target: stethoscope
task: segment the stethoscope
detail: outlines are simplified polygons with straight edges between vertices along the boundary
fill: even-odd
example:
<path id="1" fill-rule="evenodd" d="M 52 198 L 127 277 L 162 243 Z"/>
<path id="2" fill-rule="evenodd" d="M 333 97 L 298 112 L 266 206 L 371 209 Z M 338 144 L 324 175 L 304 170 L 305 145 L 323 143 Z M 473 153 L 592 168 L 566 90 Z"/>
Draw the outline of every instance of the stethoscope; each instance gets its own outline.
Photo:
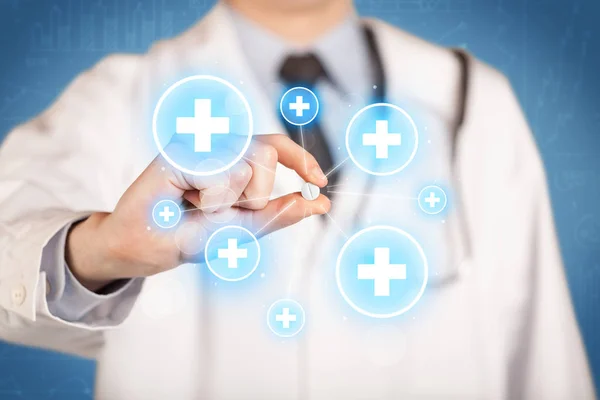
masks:
<path id="1" fill-rule="evenodd" d="M 449 270 L 438 279 L 430 276 L 428 282 L 428 288 L 440 290 L 457 281 L 465 270 L 471 257 L 470 239 L 468 225 L 465 212 L 461 202 L 462 196 L 460 183 L 457 179 L 456 167 L 458 146 L 461 139 L 460 135 L 465 119 L 468 96 L 470 69 L 470 59 L 468 54 L 456 48 L 453 52 L 460 65 L 459 86 L 459 98 L 454 125 L 451 129 L 451 136 L 450 141 L 452 145 L 450 163 L 452 181 L 451 184 L 454 189 L 452 217 L 448 218 L 447 228 L 447 245 L 449 249 L 448 264 Z M 385 71 L 374 33 L 366 24 L 363 30 L 372 66 L 372 80 L 375 92 L 371 100 L 375 103 L 385 103 L 386 95 L 386 86 Z M 299 375 L 299 398 L 306 398 L 307 388 L 306 378 L 307 374 L 307 361 L 303 355 L 298 361 Z M 374 176 L 370 175 L 363 187 L 366 194 L 373 189 L 376 180 Z M 364 216 L 358 211 L 350 225 L 357 227 Z M 365 197 L 359 201 L 357 210 L 365 210 L 369 199 Z M 307 343 L 303 342 L 301 346 L 305 351 Z"/>
<path id="2" fill-rule="evenodd" d="M 448 272 L 438 279 L 430 279 L 428 286 L 434 288 L 443 287 L 457 280 L 472 254 L 470 244 L 469 226 L 462 202 L 461 184 L 457 179 L 457 153 L 467 110 L 471 60 L 469 55 L 461 49 L 451 49 L 459 65 L 459 91 L 454 123 L 451 129 L 451 151 L 450 164 L 452 181 L 451 183 L 454 190 L 454 208 L 447 229 L 448 244 L 450 253 L 448 262 L 452 265 Z M 372 102 L 378 102 L 385 103 L 387 89 L 385 71 L 374 32 L 369 26 L 363 25 L 363 31 L 372 65 L 372 80 L 374 84 L 374 91 Z M 364 188 L 365 193 L 370 192 L 375 183 L 375 177 L 370 175 Z M 359 204 L 358 210 L 365 210 L 368 200 L 365 196 Z M 357 212 L 351 225 L 356 226 L 360 223 L 361 215 Z"/>

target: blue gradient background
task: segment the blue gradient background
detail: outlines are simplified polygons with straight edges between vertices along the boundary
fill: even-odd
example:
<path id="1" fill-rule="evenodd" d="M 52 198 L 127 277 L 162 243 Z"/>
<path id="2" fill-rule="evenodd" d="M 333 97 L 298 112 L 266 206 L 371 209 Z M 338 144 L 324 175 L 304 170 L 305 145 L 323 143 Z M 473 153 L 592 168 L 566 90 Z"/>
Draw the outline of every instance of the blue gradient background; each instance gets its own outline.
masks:
<path id="1" fill-rule="evenodd" d="M 600 215 L 597 198 L 600 194 L 600 61 L 600 2 L 596 0 L 358 0 L 359 13 L 381 18 L 435 42 L 451 46 L 462 46 L 503 71 L 510 77 L 536 136 L 546 164 L 562 249 L 573 298 L 597 385 L 600 381 Z M 77 74 L 111 52 L 143 52 L 154 39 L 179 33 L 204 14 L 214 1 L 204 0 L 0 0 L 0 139 L 15 125 L 35 115 L 48 106 Z M 57 354 L 0 343 L 0 399 L 83 399 L 92 397 L 95 366 L 93 362 Z"/>

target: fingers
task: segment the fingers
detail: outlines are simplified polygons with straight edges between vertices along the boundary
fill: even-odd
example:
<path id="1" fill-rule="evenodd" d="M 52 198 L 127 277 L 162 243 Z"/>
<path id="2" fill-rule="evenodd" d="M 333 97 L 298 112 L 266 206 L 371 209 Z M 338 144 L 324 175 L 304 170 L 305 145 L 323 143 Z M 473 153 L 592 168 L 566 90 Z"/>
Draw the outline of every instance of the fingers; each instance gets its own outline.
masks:
<path id="1" fill-rule="evenodd" d="M 295 200 L 294 204 L 271 230 L 294 223 L 311 214 L 322 214 L 330 209 L 330 201 L 323 196 L 314 201 L 307 201 L 297 193 L 268 202 L 273 186 L 277 161 L 294 170 L 306 181 L 322 187 L 327 184 L 327 180 L 314 157 L 286 136 L 277 134 L 257 137 L 246 157 L 227 172 L 205 177 L 186 174 L 172 167 L 159 155 L 133 185 L 139 186 L 139 193 L 144 192 L 146 197 L 159 195 L 169 198 L 184 198 L 200 209 L 208 213 L 222 211 L 234 205 L 247 209 L 259 211 L 254 220 L 260 221 L 285 207 L 282 202 L 291 199 Z M 173 142 L 168 146 L 181 146 L 181 143 Z"/>
<path id="2" fill-rule="evenodd" d="M 201 190 L 207 188 L 222 187 L 228 185 L 228 172 L 219 173 L 209 176 L 196 176 L 182 172 L 171 165 L 159 154 L 136 180 L 132 186 L 148 196 L 162 196 L 166 198 L 179 198 L 183 196 L 185 192 L 193 190 Z M 184 146 L 178 142 L 171 142 L 167 147 L 169 152 L 176 152 L 179 147 Z"/>
<path id="3" fill-rule="evenodd" d="M 256 234 L 264 235 L 277 230 L 281 229 L 299 222 L 305 218 L 314 215 L 321 215 L 329 212 L 331 205 L 330 201 L 326 196 L 321 195 L 315 200 L 310 201 L 306 200 L 298 193 L 294 193 L 270 200 L 264 209 L 252 212 L 252 226 L 254 227 Z"/>
<path id="4" fill-rule="evenodd" d="M 314 184 L 320 187 L 324 187 L 327 183 L 327 179 L 316 160 L 313 156 L 288 137 L 280 134 L 272 134 L 270 135 L 261 135 L 256 137 L 256 140 L 271 146 L 277 151 L 278 161 L 285 166 L 294 170 L 306 181 Z"/>
<path id="5" fill-rule="evenodd" d="M 221 211 L 234 205 L 242 194 L 252 176 L 252 169 L 246 162 L 239 162 L 228 170 L 205 176 L 198 176 L 182 172 L 166 162 L 161 156 L 157 156 L 151 164 L 138 179 L 147 192 L 157 194 L 169 198 L 175 198 L 182 197 L 206 213 Z M 212 158 L 201 161 L 198 167 L 201 170 L 215 170 L 225 165 L 218 159 L 233 157 L 227 150 L 221 149 L 215 154 L 211 155 Z M 184 143 L 174 140 L 167 145 L 168 152 L 175 153 L 188 151 Z"/>
<path id="6" fill-rule="evenodd" d="M 320 215 L 329 212 L 331 204 L 328 198 L 322 195 L 313 201 L 307 201 L 297 192 L 271 200 L 262 210 L 255 211 L 249 210 L 239 210 L 232 223 L 236 225 L 248 227 L 258 238 L 296 223 L 313 215 Z M 194 242 L 199 235 L 193 230 L 201 230 L 205 237 L 218 228 L 220 224 L 214 224 L 199 215 L 192 214 L 188 217 L 197 224 L 191 232 L 182 232 L 179 239 L 180 247 L 186 246 L 194 250 L 187 253 L 181 252 L 181 262 L 200 262 L 204 259 L 199 254 L 198 243 Z M 192 238 L 187 236 L 192 234 Z"/>
<path id="7" fill-rule="evenodd" d="M 275 177 L 275 171 L 278 157 L 275 148 L 267 144 L 260 142 L 253 142 L 245 158 L 252 169 L 252 178 L 244 190 L 238 201 L 237 205 L 242 208 L 253 210 L 259 210 L 264 208 L 268 202 L 273 188 Z"/>
<path id="8" fill-rule="evenodd" d="M 253 171 L 249 164 L 245 162 L 241 162 L 230 168 L 224 181 L 214 182 L 214 185 L 205 188 L 201 190 L 190 190 L 185 192 L 184 198 L 190 202 L 196 207 L 206 213 L 211 213 L 223 211 L 235 205 L 253 177 Z M 205 186 L 203 184 L 197 186 Z"/>

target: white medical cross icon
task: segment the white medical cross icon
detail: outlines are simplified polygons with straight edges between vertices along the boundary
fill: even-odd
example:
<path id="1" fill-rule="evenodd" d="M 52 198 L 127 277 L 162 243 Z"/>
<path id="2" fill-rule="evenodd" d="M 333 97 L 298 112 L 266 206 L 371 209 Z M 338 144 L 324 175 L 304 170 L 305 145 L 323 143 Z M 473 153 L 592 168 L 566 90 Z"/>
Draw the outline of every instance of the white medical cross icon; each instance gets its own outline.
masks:
<path id="1" fill-rule="evenodd" d="M 169 222 L 170 218 L 175 216 L 175 212 L 171 211 L 169 206 L 164 206 L 163 211 L 159 212 L 158 215 L 163 218 L 164 222 L 167 223 Z"/>
<path id="2" fill-rule="evenodd" d="M 360 280 L 374 280 L 374 296 L 390 296 L 390 280 L 406 280 L 406 264 L 390 264 L 390 248 L 374 248 L 374 264 L 358 264 L 358 274 L 357 278 Z"/>
<path id="3" fill-rule="evenodd" d="M 231 237 L 228 241 L 228 245 L 227 249 L 218 249 L 218 258 L 222 259 L 226 258 L 227 260 L 228 268 L 233 269 L 238 268 L 238 259 L 248 258 L 247 249 L 239 249 L 237 239 Z"/>
<path id="4" fill-rule="evenodd" d="M 178 117 L 176 120 L 176 134 L 194 134 L 194 152 L 210 152 L 212 148 L 211 142 L 213 134 L 230 134 L 229 117 L 211 117 L 212 100 L 208 99 L 194 99 L 194 117 Z"/>
<path id="5" fill-rule="evenodd" d="M 441 202 L 441 198 L 435 196 L 434 192 L 430 192 L 429 197 L 424 199 L 423 201 L 427 203 L 428 203 L 430 208 L 434 208 L 435 207 L 437 203 Z"/>
<path id="6" fill-rule="evenodd" d="M 281 314 L 276 314 L 275 318 L 277 322 L 281 322 L 284 329 L 289 329 L 290 325 L 290 322 L 294 322 L 297 320 L 297 316 L 294 314 L 290 314 L 290 309 L 286 307 L 284 307 Z"/>
<path id="7" fill-rule="evenodd" d="M 291 110 L 295 110 L 296 116 L 297 117 L 302 117 L 303 115 L 304 110 L 309 110 L 310 108 L 310 103 L 304 103 L 303 100 L 303 96 L 296 96 L 296 102 L 294 103 L 290 103 L 289 105 L 289 109 Z"/>
<path id="8" fill-rule="evenodd" d="M 365 133 L 362 137 L 362 144 L 365 146 L 375 146 L 376 150 L 376 159 L 387 159 L 389 155 L 388 151 L 390 146 L 397 146 L 401 145 L 401 134 L 397 133 L 389 133 L 388 120 L 376 120 L 376 126 L 375 133 Z"/>

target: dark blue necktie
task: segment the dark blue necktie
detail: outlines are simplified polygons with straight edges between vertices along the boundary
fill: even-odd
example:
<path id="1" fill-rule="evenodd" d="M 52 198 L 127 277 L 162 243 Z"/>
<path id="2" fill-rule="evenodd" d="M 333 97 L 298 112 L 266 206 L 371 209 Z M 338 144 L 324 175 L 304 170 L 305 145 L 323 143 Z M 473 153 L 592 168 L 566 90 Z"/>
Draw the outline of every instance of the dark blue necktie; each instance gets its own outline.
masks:
<path id="1" fill-rule="evenodd" d="M 299 55 L 290 55 L 283 62 L 280 69 L 280 78 L 285 85 L 289 88 L 297 86 L 302 86 L 314 91 L 314 88 L 320 79 L 326 80 L 330 80 L 322 64 L 316 55 L 309 53 Z M 314 156 L 321 168 L 326 174 L 334 167 L 329 145 L 320 125 L 316 120 L 302 128 L 302 137 L 300 133 L 300 127 L 290 124 L 282 118 L 282 120 L 291 139 L 302 146 Z M 338 177 L 336 170 L 328 176 L 329 185 L 334 185 Z"/>

